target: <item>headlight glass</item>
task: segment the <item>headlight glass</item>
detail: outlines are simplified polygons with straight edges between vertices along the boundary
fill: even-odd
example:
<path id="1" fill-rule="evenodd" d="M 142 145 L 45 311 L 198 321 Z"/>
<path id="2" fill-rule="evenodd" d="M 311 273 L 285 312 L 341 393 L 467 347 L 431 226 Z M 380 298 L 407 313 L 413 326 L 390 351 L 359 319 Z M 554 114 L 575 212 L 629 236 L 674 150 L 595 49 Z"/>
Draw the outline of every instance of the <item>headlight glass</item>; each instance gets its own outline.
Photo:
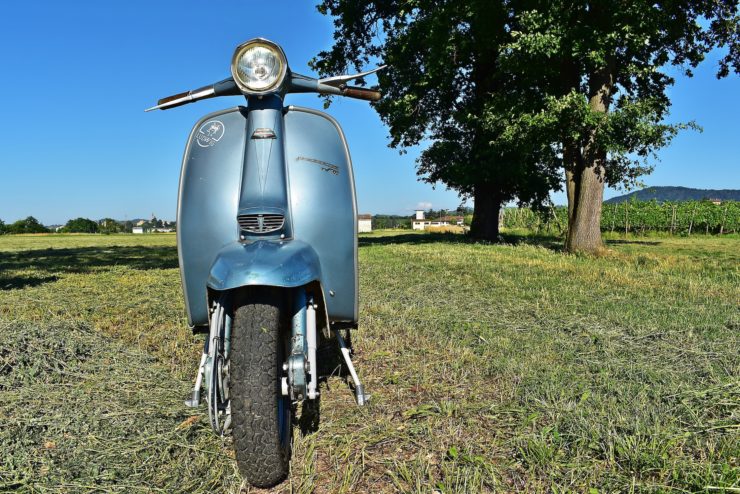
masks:
<path id="1" fill-rule="evenodd" d="M 238 85 L 247 91 L 262 92 L 272 89 L 280 84 L 284 76 L 286 63 L 284 57 L 278 48 L 263 42 L 250 42 L 237 49 L 232 64 L 232 73 Z"/>

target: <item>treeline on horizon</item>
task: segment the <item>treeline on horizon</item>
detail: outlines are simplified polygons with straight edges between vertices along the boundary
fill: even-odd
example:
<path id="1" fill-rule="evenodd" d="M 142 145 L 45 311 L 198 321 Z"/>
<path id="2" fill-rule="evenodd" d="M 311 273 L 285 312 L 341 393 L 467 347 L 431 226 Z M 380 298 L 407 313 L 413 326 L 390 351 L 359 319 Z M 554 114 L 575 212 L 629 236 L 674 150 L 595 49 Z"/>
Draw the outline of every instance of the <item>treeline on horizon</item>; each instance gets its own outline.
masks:
<path id="1" fill-rule="evenodd" d="M 710 200 L 692 201 L 642 201 L 634 200 L 612 204 L 604 203 L 602 207 L 601 232 L 619 232 L 630 233 L 663 232 L 674 234 L 715 234 L 736 233 L 740 231 L 740 201 L 723 201 L 718 204 Z M 67 233 L 98 233 L 102 234 L 131 233 L 135 224 L 131 221 L 120 221 L 108 218 L 97 221 L 81 218 L 70 220 L 60 229 L 52 230 L 41 224 L 33 215 L 7 225 L 0 219 L 0 234 Z M 502 209 L 500 223 L 503 228 L 519 229 L 556 234 L 565 234 L 568 222 L 567 206 L 551 206 L 538 209 L 511 207 Z M 411 229 L 414 216 L 378 214 L 372 216 L 372 229 Z M 469 226 L 472 219 L 472 208 L 460 207 L 454 210 L 442 209 L 427 209 L 424 216 L 429 219 L 450 216 L 463 216 L 465 225 Z M 146 231 L 158 228 L 175 228 L 175 223 L 153 218 L 141 225 Z"/>
<path id="2" fill-rule="evenodd" d="M 152 230 L 156 228 L 175 228 L 175 223 L 161 220 L 154 217 L 150 220 L 146 221 L 141 225 L 136 225 L 131 221 L 121 221 L 110 218 L 106 218 L 96 221 L 86 218 L 81 217 L 69 220 L 64 226 L 58 229 L 52 229 L 43 225 L 33 215 L 9 224 L 5 224 L 0 218 L 0 234 L 26 234 L 49 233 L 99 233 L 103 234 L 126 233 L 132 233 L 134 226 L 140 226 L 147 230 Z"/>

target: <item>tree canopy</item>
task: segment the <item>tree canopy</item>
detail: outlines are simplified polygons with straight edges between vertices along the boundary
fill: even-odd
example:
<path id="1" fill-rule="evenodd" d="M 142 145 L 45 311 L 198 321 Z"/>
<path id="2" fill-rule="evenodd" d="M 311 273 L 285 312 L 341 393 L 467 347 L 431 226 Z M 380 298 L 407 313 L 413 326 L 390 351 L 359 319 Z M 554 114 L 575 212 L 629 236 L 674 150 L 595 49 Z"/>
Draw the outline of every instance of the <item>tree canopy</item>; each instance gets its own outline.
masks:
<path id="1" fill-rule="evenodd" d="M 37 219 L 32 216 L 23 219 L 6 226 L 6 232 L 14 234 L 33 233 L 46 233 L 50 231 L 40 223 Z"/>
<path id="2" fill-rule="evenodd" d="M 85 218 L 78 218 L 69 220 L 62 229 L 61 231 L 65 233 L 98 233 L 98 225 L 95 221 Z"/>
<path id="3" fill-rule="evenodd" d="M 418 159 L 418 172 L 425 181 L 441 182 L 466 196 L 474 196 L 475 210 L 472 232 L 489 238 L 490 228 L 479 228 L 481 215 L 488 224 L 502 202 L 515 198 L 521 202 L 539 204 L 565 183 L 569 201 L 569 249 L 594 250 L 600 246 L 598 221 L 604 184 L 631 183 L 652 168 L 648 158 L 688 124 L 669 125 L 663 122 L 671 103 L 665 91 L 674 81 L 664 68 L 677 64 L 688 74 L 714 47 L 727 47 L 718 70 L 718 77 L 739 70 L 737 1 L 719 0 L 654 2 L 570 1 L 410 0 L 324 0 L 318 7 L 321 12 L 335 17 L 334 46 L 314 59 L 313 66 L 323 74 L 333 74 L 378 61 L 390 66 L 377 77 L 385 97 L 374 106 L 389 128 L 391 146 L 403 148 L 419 144 L 426 146 Z"/>
<path id="4" fill-rule="evenodd" d="M 429 143 L 418 158 L 418 173 L 423 180 L 433 183 L 440 182 L 468 197 L 474 197 L 478 222 L 473 221 L 473 232 L 494 239 L 498 232 L 498 209 L 501 203 L 516 198 L 522 202 L 541 203 L 558 183 L 560 177 L 546 166 L 542 154 L 551 154 L 550 148 L 537 141 L 521 142 L 517 136 L 504 136 L 502 122 L 491 118 L 490 105 L 501 105 L 506 99 L 507 74 L 496 70 L 495 61 L 499 49 L 508 36 L 504 29 L 506 14 L 503 5 L 488 1 L 450 1 L 422 2 L 325 0 L 319 7 L 320 11 L 336 16 L 335 44 L 332 50 L 320 53 L 312 65 L 323 74 L 345 72 L 351 64 L 358 68 L 376 58 L 389 66 L 378 77 L 385 97 L 374 106 L 390 131 L 390 146 L 402 148 Z M 529 107 L 529 101 L 520 98 L 515 104 Z"/>
<path id="5" fill-rule="evenodd" d="M 557 151 L 553 164 L 564 168 L 569 205 L 569 225 L 567 247 L 571 250 L 596 250 L 600 248 L 599 221 L 604 185 L 634 184 L 638 177 L 652 170 L 654 151 L 668 144 L 678 131 L 694 126 L 693 122 L 674 124 L 664 123 L 671 104 L 666 91 L 675 81 L 668 71 L 669 66 L 678 66 L 688 76 L 714 47 L 727 47 L 718 67 L 718 78 L 739 70 L 737 1 L 700 1 L 638 2 L 581 2 L 561 1 L 530 4 L 518 14 L 519 23 L 502 53 L 502 65 L 541 91 L 542 109 L 521 114 L 511 122 L 516 134 L 546 136 Z"/>
<path id="6" fill-rule="evenodd" d="M 124 231 L 123 225 L 116 220 L 111 218 L 104 218 L 98 222 L 98 232 L 106 234 L 119 233 Z"/>

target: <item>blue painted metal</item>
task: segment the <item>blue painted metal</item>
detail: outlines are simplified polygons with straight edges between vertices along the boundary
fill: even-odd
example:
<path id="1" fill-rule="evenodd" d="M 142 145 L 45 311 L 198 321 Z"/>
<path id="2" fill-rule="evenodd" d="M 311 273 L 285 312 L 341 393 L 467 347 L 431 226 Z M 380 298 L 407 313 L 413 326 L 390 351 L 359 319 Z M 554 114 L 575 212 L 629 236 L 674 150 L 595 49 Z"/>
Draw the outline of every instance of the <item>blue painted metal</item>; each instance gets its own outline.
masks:
<path id="1" fill-rule="evenodd" d="M 249 99 L 246 150 L 242 175 L 238 214 L 283 214 L 286 219 L 284 228 L 271 234 L 250 235 L 246 232 L 245 237 L 263 238 L 264 236 L 291 238 L 291 230 L 287 184 L 287 172 L 284 161 L 283 105 L 281 100 L 276 94 L 258 99 Z M 274 138 L 255 138 L 261 129 L 272 131 Z"/>
<path id="2" fill-rule="evenodd" d="M 177 240 L 180 271 L 189 323 L 192 327 L 208 325 L 208 306 L 206 284 L 216 253 L 223 247 L 238 239 L 238 227 L 236 220 L 245 149 L 247 116 L 246 109 L 235 108 L 209 114 L 197 122 L 190 134 L 183 159 L 179 186 L 177 216 Z M 220 140 L 212 146 L 203 147 L 198 141 L 199 131 L 213 121 L 223 124 L 224 132 Z"/>
<path id="3" fill-rule="evenodd" d="M 200 120 L 191 133 L 183 160 L 178 201 L 178 253 L 189 321 L 192 327 L 208 324 L 207 288 L 225 290 L 252 285 L 295 287 L 314 281 L 320 281 L 330 321 L 356 322 L 358 309 L 357 292 L 357 215 L 352 167 L 345 140 L 340 128 L 332 118 L 318 111 L 292 107 L 282 109 L 279 97 L 266 97 L 262 99 L 249 98 L 249 109 L 241 107 L 211 114 Z M 285 227 L 273 234 L 252 235 L 240 230 L 237 221 L 238 214 L 273 213 L 278 211 L 285 215 Z M 251 139 L 257 129 L 272 129 L 276 138 Z M 203 136 L 201 132 L 215 127 L 224 129 L 218 140 Z"/>
<path id="4" fill-rule="evenodd" d="M 353 171 L 346 140 L 337 122 L 326 114 L 315 110 L 291 106 L 284 116 L 285 140 L 285 158 L 288 170 L 293 230 L 294 237 L 311 245 L 319 255 L 322 269 L 322 280 L 329 317 L 334 321 L 356 322 L 358 318 L 357 214 Z"/>
<path id="5" fill-rule="evenodd" d="M 210 269 L 207 280 L 201 280 L 205 286 L 218 291 L 229 290 L 245 286 L 256 286 L 297 287 L 322 279 L 319 256 L 311 245 L 299 240 L 283 241 L 261 240 L 249 243 L 234 242 L 213 253 L 214 261 Z"/>

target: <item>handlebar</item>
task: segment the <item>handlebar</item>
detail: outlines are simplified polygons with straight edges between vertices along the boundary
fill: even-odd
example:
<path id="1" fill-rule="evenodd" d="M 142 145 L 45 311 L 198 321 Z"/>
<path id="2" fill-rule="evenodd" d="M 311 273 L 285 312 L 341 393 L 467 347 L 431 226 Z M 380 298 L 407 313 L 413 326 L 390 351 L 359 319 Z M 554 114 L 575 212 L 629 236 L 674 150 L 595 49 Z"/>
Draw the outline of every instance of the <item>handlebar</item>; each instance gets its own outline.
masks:
<path id="1" fill-rule="evenodd" d="M 156 106 L 146 109 L 147 112 L 157 109 L 163 110 L 178 107 L 196 101 L 221 96 L 241 94 L 235 82 L 231 77 L 211 85 L 159 99 Z"/>
<path id="2" fill-rule="evenodd" d="M 293 73 L 289 74 L 289 79 L 284 87 L 287 93 L 306 93 L 310 92 L 327 95 L 343 96 L 373 102 L 377 101 L 383 96 L 379 91 L 362 87 L 348 86 L 343 82 L 380 70 L 386 66 L 371 71 L 353 76 L 341 76 L 325 79 L 318 79 Z M 217 83 L 197 89 L 180 93 L 159 99 L 156 106 L 146 109 L 147 112 L 157 109 L 164 110 L 184 105 L 199 100 L 222 96 L 243 94 L 232 77 L 228 78 Z"/>

